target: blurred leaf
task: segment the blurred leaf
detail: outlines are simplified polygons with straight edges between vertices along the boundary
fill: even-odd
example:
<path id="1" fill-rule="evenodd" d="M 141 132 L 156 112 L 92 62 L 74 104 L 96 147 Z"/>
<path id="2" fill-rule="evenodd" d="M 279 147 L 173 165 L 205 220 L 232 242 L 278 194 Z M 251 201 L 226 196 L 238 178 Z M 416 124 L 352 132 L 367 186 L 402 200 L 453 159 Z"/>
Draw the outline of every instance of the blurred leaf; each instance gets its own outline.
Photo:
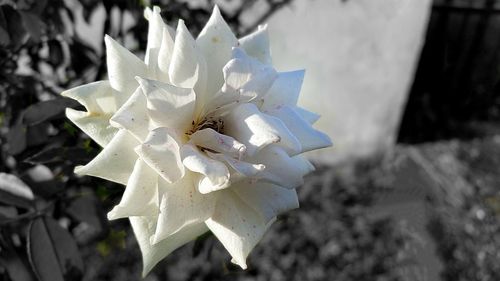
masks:
<path id="1" fill-rule="evenodd" d="M 53 219 L 45 216 L 41 216 L 36 219 L 30 224 L 28 238 L 28 254 L 31 265 L 39 280 L 44 281 L 80 280 L 83 273 L 83 263 L 76 244 L 72 236 Z"/>
<path id="2" fill-rule="evenodd" d="M 26 135 L 27 129 L 25 125 L 20 122 L 19 122 L 10 128 L 8 133 L 7 134 L 8 152 L 13 155 L 15 155 L 21 153 L 25 149 L 27 144 L 26 139 Z"/>
<path id="3" fill-rule="evenodd" d="M 49 136 L 48 135 L 48 128 L 49 124 L 45 123 L 38 123 L 31 126 L 29 126 L 28 125 L 26 134 L 27 146 L 30 147 L 39 145 L 44 144 L 48 141 Z"/>
<path id="4" fill-rule="evenodd" d="M 21 11 L 20 12 L 24 26 L 29 33 L 32 40 L 37 43 L 40 42 L 40 38 L 44 32 L 46 26 L 45 24 L 37 15 L 29 12 Z"/>
<path id="5" fill-rule="evenodd" d="M 62 115 L 66 108 L 69 107 L 76 106 L 77 104 L 74 100 L 67 98 L 59 98 L 47 101 L 43 101 L 33 105 L 27 108 L 24 113 L 24 118 L 25 124 L 34 125 L 51 119 L 59 115 Z"/>
<path id="6" fill-rule="evenodd" d="M 126 244 L 125 243 L 126 232 L 123 230 L 119 231 L 111 230 L 108 236 L 105 240 L 99 242 L 96 247 L 97 247 L 98 252 L 104 257 L 109 255 L 112 250 L 116 248 L 119 249 L 124 249 Z"/>
<path id="7" fill-rule="evenodd" d="M 19 256 L 13 248 L 9 251 L 0 251 L 0 262 L 7 270 L 10 279 L 5 280 L 20 281 L 30 281 L 34 280 L 29 268 L 23 261 Z"/>
<path id="8" fill-rule="evenodd" d="M 64 55 L 63 50 L 61 44 L 62 43 L 57 40 L 53 39 L 48 41 L 49 52 L 49 56 L 48 61 L 51 65 L 55 67 L 60 65 L 63 63 L 64 59 Z"/>
<path id="9" fill-rule="evenodd" d="M 193 257 L 197 257 L 203 250 L 204 246 L 205 246 L 208 239 L 209 238 L 213 236 L 212 232 L 209 231 L 198 237 L 196 239 L 194 243 L 194 245 L 192 249 L 192 255 Z"/>
<path id="10" fill-rule="evenodd" d="M 65 161 L 70 161 L 74 164 L 81 164 L 86 163 L 92 159 L 94 155 L 88 153 L 87 149 L 83 148 L 73 147 L 53 147 L 42 151 L 24 160 L 26 162 L 33 164 L 42 164 L 58 162 Z"/>
<path id="11" fill-rule="evenodd" d="M 0 13 L 5 20 L 6 26 L 6 30 L 10 37 L 11 43 L 14 49 L 16 49 L 24 43 L 28 35 L 22 23 L 22 18 L 18 11 L 15 10 L 12 6 L 8 5 L 2 5 L 0 8 Z"/>
<path id="12" fill-rule="evenodd" d="M 27 186 L 24 182 L 14 175 L 0 172 L 0 190 L 7 192 L 15 196 L 25 199 L 29 200 L 33 200 L 34 196 L 32 191 L 29 186 Z"/>
<path id="13" fill-rule="evenodd" d="M 4 28 L 4 27 L 0 25 L 0 44 L 1 46 L 5 46 L 11 43 L 10 38 L 10 37 L 8 33 Z"/>
<path id="14" fill-rule="evenodd" d="M 66 211 L 71 217 L 81 222 L 85 222 L 94 228 L 99 231 L 103 231 L 104 221 L 104 214 L 100 203 L 95 196 L 91 195 L 85 195 L 77 198 L 71 202 Z"/>

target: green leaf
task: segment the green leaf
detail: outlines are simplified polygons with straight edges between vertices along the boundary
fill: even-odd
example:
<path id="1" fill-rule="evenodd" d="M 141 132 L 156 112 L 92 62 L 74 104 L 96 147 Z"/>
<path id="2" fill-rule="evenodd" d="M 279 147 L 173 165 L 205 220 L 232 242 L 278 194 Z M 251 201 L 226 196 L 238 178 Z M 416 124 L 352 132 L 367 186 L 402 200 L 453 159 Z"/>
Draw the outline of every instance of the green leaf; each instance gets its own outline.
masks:
<path id="1" fill-rule="evenodd" d="M 31 222 L 28 233 L 28 256 L 33 270 L 40 281 L 51 281 L 80 280 L 83 274 L 83 263 L 76 244 L 72 236 L 53 219 L 45 216 L 40 216 Z"/>

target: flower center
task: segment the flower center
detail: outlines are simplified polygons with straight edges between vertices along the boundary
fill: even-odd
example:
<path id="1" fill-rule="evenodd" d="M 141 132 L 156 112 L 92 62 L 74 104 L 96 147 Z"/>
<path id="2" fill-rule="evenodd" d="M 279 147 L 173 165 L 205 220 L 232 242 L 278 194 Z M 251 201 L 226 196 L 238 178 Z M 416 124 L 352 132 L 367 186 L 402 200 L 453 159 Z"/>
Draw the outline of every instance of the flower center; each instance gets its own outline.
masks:
<path id="1" fill-rule="evenodd" d="M 191 135 L 197 131 L 205 129 L 210 128 L 214 130 L 219 133 L 223 134 L 224 124 L 223 120 L 220 118 L 210 117 L 206 117 L 202 119 L 202 120 L 198 122 L 192 121 L 192 129 L 190 130 L 185 134 L 190 135 Z"/>

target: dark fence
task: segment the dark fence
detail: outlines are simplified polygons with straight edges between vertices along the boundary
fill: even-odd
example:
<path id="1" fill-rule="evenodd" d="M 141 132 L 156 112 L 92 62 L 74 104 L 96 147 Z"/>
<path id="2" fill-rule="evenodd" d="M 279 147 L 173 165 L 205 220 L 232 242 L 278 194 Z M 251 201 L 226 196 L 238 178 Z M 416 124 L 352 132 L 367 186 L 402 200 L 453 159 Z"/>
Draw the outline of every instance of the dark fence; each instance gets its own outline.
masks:
<path id="1" fill-rule="evenodd" d="M 414 143 L 453 138 L 472 138 L 500 132 L 500 98 L 499 94 L 500 88 L 500 0 L 435 0 L 433 6 L 425 43 L 399 133 L 399 142 Z"/>

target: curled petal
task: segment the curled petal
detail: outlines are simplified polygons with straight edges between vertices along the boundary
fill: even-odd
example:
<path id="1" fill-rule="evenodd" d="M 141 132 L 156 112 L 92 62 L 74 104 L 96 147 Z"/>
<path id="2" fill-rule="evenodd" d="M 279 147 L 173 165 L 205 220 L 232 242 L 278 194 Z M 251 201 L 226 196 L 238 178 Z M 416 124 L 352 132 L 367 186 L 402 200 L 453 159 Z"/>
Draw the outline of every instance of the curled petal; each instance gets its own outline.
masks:
<path id="1" fill-rule="evenodd" d="M 116 93 L 115 92 L 108 81 L 99 81 L 95 82 L 76 87 L 65 91 L 60 94 L 63 96 L 68 97 L 76 100 L 85 107 L 89 115 L 105 115 L 114 113 L 117 109 L 115 97 Z"/>
<path id="2" fill-rule="evenodd" d="M 109 118 L 116 110 L 116 102 L 115 97 L 116 93 L 110 85 L 108 81 L 98 81 L 93 83 L 88 84 L 73 88 L 62 93 L 61 95 L 77 100 L 80 103 L 86 108 L 87 112 L 79 111 L 67 108 L 66 113 L 67 117 L 77 126 L 82 130 L 101 146 L 105 146 L 117 132 L 117 130 L 109 125 Z"/>
<path id="3" fill-rule="evenodd" d="M 260 174 L 265 168 L 265 166 L 261 164 L 254 164 L 243 161 L 236 159 L 224 154 L 220 153 L 213 153 L 206 151 L 207 155 L 212 158 L 227 164 L 230 169 L 230 177 L 231 185 L 244 179 L 250 179 L 254 180 L 258 179 Z"/>
<path id="4" fill-rule="evenodd" d="M 146 276 L 153 268 L 157 263 L 178 248 L 205 233 L 208 229 L 204 223 L 192 224 L 183 228 L 174 234 L 154 245 L 150 241 L 150 237 L 155 234 L 157 216 L 151 217 L 139 216 L 141 217 L 130 217 L 130 222 L 141 251 L 143 260 L 143 268 L 142 277 Z"/>
<path id="5" fill-rule="evenodd" d="M 240 105 L 233 110 L 224 119 L 224 132 L 243 143 L 247 148 L 247 154 L 251 156 L 269 144 L 276 143 L 285 149 L 291 154 L 296 154 L 300 152 L 302 148 L 300 143 L 297 139 L 279 119 L 269 115 L 260 112 L 256 105 L 248 103 Z"/>
<path id="6" fill-rule="evenodd" d="M 99 177 L 105 179 L 122 184 L 126 184 L 136 162 L 137 156 L 130 148 L 131 148 L 139 144 L 137 140 L 125 130 L 119 130 L 113 138 L 93 160 L 84 166 L 79 166 L 75 167 L 75 173 L 82 175 L 87 175 Z"/>
<path id="7" fill-rule="evenodd" d="M 213 215 L 205 222 L 208 227 L 221 242 L 231 255 L 234 262 L 244 269 L 247 269 L 246 259 L 250 252 L 261 239 L 266 231 L 268 226 L 260 215 L 239 198 L 235 193 L 230 190 L 226 190 L 219 195 Z"/>
<path id="8" fill-rule="evenodd" d="M 223 78 L 222 69 L 226 63 L 231 59 L 231 49 L 237 45 L 238 41 L 221 15 L 220 11 L 216 5 L 209 20 L 200 33 L 196 41 L 201 51 L 204 55 L 206 59 L 207 67 L 210 70 L 207 74 L 207 90 L 205 94 L 208 95 L 206 100 L 210 100 L 212 95 L 214 95 L 221 88 L 224 81 Z"/>
<path id="9" fill-rule="evenodd" d="M 278 75 L 276 71 L 269 65 L 264 64 L 255 59 L 250 57 L 240 48 L 233 48 L 233 59 L 226 64 L 223 69 L 225 83 L 224 85 L 223 92 L 235 92 L 242 96 L 242 100 L 251 100 L 263 96 L 270 88 Z"/>
<path id="10" fill-rule="evenodd" d="M 136 78 L 140 85 L 147 100 L 147 107 L 149 116 L 159 125 L 169 128 L 175 128 L 184 131 L 188 128 L 193 120 L 193 114 L 195 106 L 195 92 L 191 89 L 181 88 L 165 83 L 153 80 L 143 79 L 137 76 Z"/>
<path id="11" fill-rule="evenodd" d="M 138 159 L 135 164 L 133 171 L 129 179 L 124 193 L 120 203 L 109 212 L 107 216 L 109 220 L 111 220 L 134 216 L 154 216 L 158 215 L 158 209 L 159 205 L 158 198 L 158 190 L 157 186 L 158 182 L 158 176 L 155 171 L 150 168 L 145 162 L 140 159 Z"/>
<path id="12" fill-rule="evenodd" d="M 233 138 L 227 135 L 221 134 L 210 128 L 197 131 L 191 135 L 190 141 L 194 144 L 200 147 L 206 148 L 222 153 L 227 154 L 233 157 L 240 159 L 244 154 L 247 148 L 243 144 L 237 141 Z"/>
<path id="13" fill-rule="evenodd" d="M 190 225 L 202 223 L 212 215 L 215 205 L 215 198 L 214 194 L 202 194 L 196 189 L 192 173 L 188 172 L 182 179 L 174 183 L 170 184 L 160 178 L 158 185 L 161 200 L 157 228 L 151 242 L 155 244 L 160 242 L 175 233 Z"/>
<path id="14" fill-rule="evenodd" d="M 290 189 L 298 187 L 304 183 L 303 176 L 312 171 L 311 164 L 303 158 L 299 157 L 290 157 L 281 147 L 274 145 L 270 145 L 262 150 L 248 161 L 258 163 L 262 163 L 267 168 L 260 174 L 260 178 L 264 181 L 272 183 Z"/>
<path id="15" fill-rule="evenodd" d="M 110 124 L 118 128 L 126 129 L 140 141 L 143 142 L 146 138 L 149 132 L 149 126 L 150 120 L 147 111 L 146 103 L 146 99 L 143 93 L 141 88 L 137 88 L 136 90 L 120 109 L 112 116 L 110 120 Z"/>
<path id="16" fill-rule="evenodd" d="M 117 106 L 121 106 L 137 88 L 138 84 L 134 78 L 135 76 L 148 77 L 148 69 L 145 63 L 143 62 L 133 54 L 110 37 L 111 36 L 106 35 L 104 40 L 105 40 L 107 59 L 108 74 L 110 83 L 113 88 L 119 92 L 116 96 Z"/>
<path id="17" fill-rule="evenodd" d="M 298 197 L 295 189 L 287 189 L 273 184 L 261 182 L 255 183 L 248 181 L 242 181 L 233 186 L 232 185 L 232 190 L 246 203 L 250 206 L 264 218 L 265 222 L 268 222 L 277 216 L 285 212 L 299 207 Z"/>
<path id="18" fill-rule="evenodd" d="M 182 162 L 186 168 L 194 172 L 199 173 L 202 175 L 199 179 L 198 186 L 199 193 L 205 194 L 214 191 L 226 188 L 230 185 L 230 173 L 226 166 L 221 162 L 210 158 L 193 145 L 191 144 L 186 144 L 181 148 Z"/>
<path id="19" fill-rule="evenodd" d="M 154 129 L 150 132 L 145 142 L 134 149 L 140 157 L 154 170 L 169 183 L 175 182 L 184 176 L 185 171 L 180 156 L 180 143 L 175 132 L 167 128 L 162 127 Z"/>
<path id="20" fill-rule="evenodd" d="M 283 122 L 295 137 L 300 141 L 302 148 L 301 152 L 305 152 L 317 149 L 328 147 L 332 145 L 330 138 L 325 134 L 315 129 L 289 106 L 284 105 L 282 106 L 278 106 L 265 112 L 278 118 L 283 121 Z"/>
<path id="21" fill-rule="evenodd" d="M 239 39 L 240 46 L 245 50 L 247 54 L 257 59 L 263 63 L 268 64 L 272 63 L 270 52 L 270 46 L 268 29 L 267 25 L 259 25 L 257 30 L 255 32 L 251 33 L 246 36 Z"/>
<path id="22" fill-rule="evenodd" d="M 118 130 L 117 128 L 111 126 L 109 122 L 110 115 L 90 115 L 86 112 L 78 111 L 70 108 L 66 108 L 66 115 L 68 119 L 69 119 L 78 127 L 95 141 L 102 147 L 106 146 L 116 134 Z"/>
<path id="23" fill-rule="evenodd" d="M 305 71 L 303 70 L 298 70 L 296 71 L 286 72 L 282 72 L 278 73 L 278 77 L 274 82 L 272 86 L 267 93 L 263 98 L 263 102 L 261 108 L 263 110 L 268 110 L 275 107 L 284 105 L 295 106 L 297 103 L 299 96 L 304 77 Z"/>

